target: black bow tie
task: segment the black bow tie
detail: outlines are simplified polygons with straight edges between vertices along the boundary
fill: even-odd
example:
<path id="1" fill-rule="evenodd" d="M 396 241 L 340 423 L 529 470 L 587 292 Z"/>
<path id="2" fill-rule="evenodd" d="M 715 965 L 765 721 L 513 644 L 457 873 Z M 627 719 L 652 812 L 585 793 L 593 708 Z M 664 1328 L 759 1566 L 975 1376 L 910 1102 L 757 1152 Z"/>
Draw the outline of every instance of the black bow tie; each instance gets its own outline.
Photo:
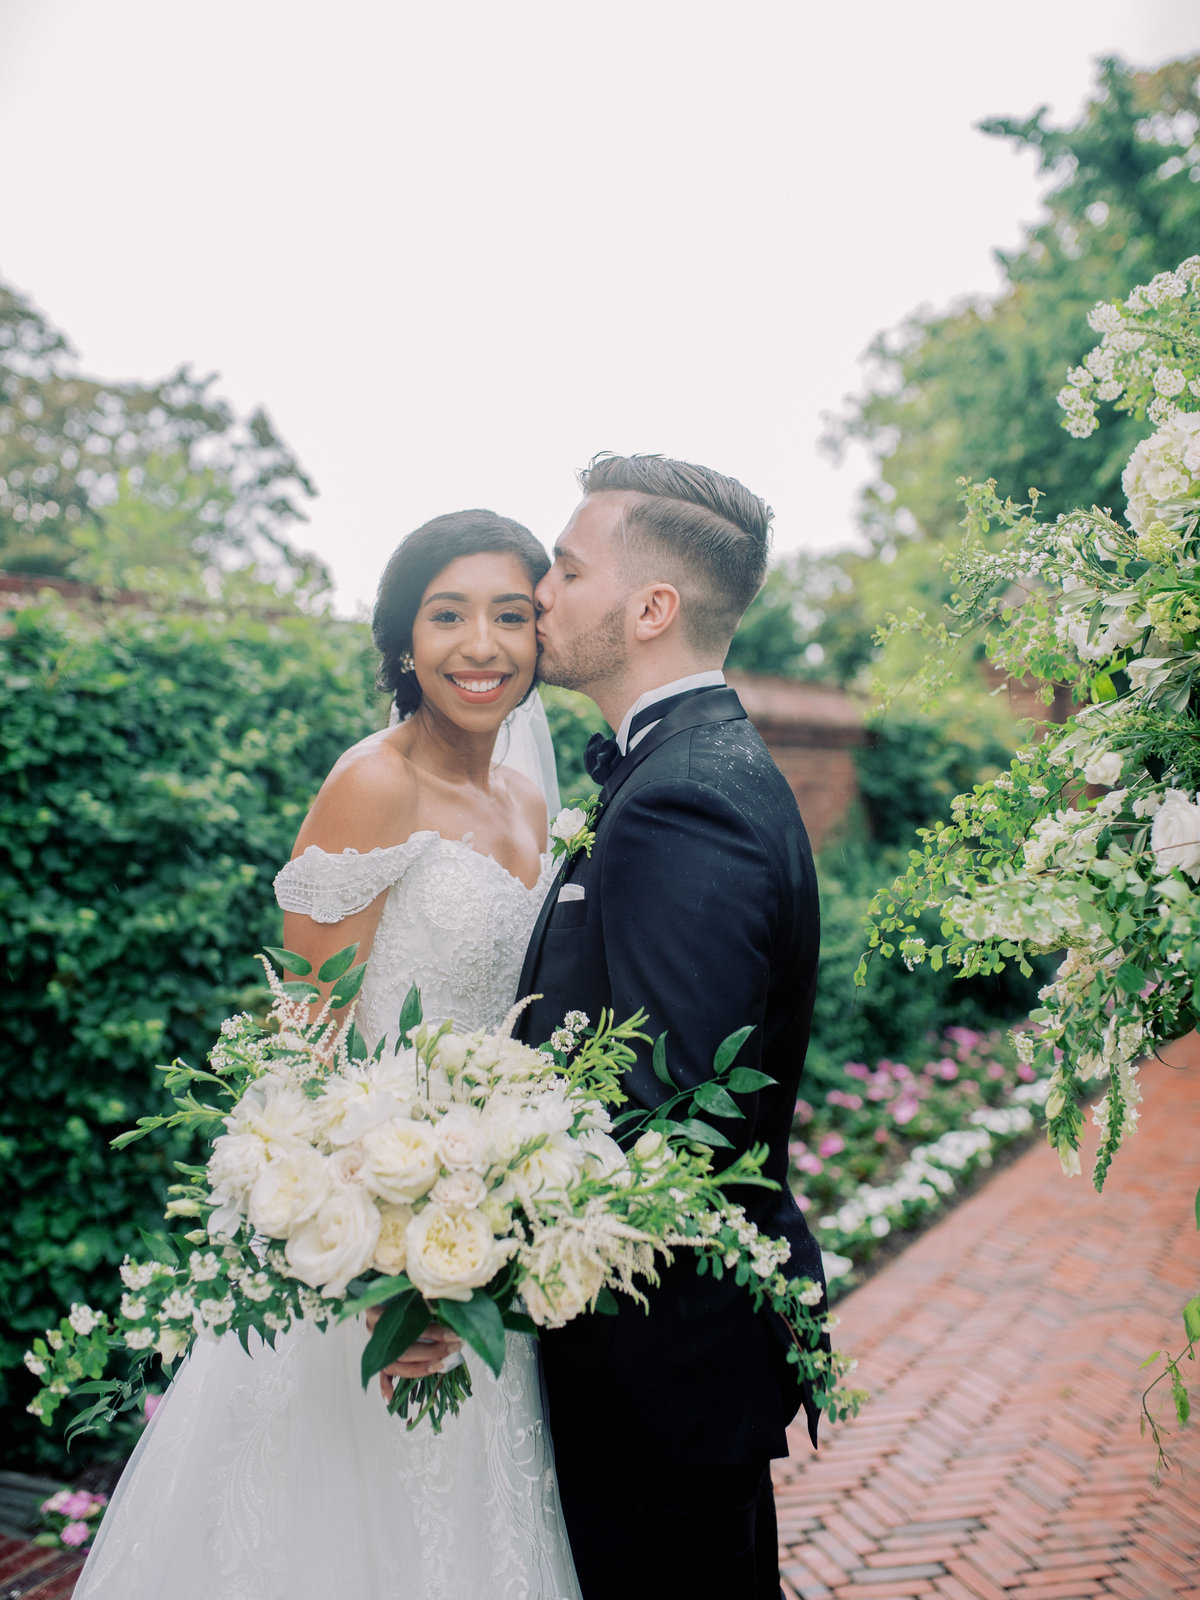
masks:
<path id="1" fill-rule="evenodd" d="M 584 761 L 589 776 L 603 787 L 624 758 L 615 737 L 594 733 L 586 746 Z M 637 712 L 631 722 L 626 743 L 627 752 L 634 738 L 642 729 L 663 719 L 678 705 L 716 685 L 711 685 L 685 691 L 654 702 Z"/>

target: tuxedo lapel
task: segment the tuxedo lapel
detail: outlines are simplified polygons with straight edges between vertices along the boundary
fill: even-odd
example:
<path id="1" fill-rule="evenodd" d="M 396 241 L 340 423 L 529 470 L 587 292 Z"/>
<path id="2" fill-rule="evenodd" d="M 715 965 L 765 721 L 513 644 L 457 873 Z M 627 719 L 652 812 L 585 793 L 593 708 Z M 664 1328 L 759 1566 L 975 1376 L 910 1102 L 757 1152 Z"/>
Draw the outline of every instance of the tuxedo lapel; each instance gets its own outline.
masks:
<path id="1" fill-rule="evenodd" d="M 713 687 L 690 696 L 659 721 L 620 763 L 601 791 L 599 799 L 602 807 L 610 801 L 639 765 L 672 736 L 693 728 L 719 722 L 745 719 L 746 714 L 736 693 L 728 687 Z"/>

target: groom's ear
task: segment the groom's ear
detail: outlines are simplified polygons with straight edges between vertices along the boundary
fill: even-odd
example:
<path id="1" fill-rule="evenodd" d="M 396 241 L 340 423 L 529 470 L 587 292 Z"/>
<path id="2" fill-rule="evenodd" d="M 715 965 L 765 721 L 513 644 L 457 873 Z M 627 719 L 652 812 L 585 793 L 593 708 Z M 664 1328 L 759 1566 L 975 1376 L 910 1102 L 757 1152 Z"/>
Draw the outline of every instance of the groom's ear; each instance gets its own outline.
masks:
<path id="1" fill-rule="evenodd" d="M 661 638 L 678 619 L 681 607 L 679 591 L 673 586 L 664 582 L 657 582 L 643 588 L 635 598 L 634 637 L 640 641 L 650 641 Z"/>

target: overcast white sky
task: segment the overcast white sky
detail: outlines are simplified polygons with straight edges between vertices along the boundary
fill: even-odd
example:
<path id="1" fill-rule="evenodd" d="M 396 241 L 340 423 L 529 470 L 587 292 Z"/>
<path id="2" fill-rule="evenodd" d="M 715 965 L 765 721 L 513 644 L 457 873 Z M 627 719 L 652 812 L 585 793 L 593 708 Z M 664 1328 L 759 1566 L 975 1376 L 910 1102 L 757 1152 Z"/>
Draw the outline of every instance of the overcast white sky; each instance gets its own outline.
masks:
<path id="1" fill-rule="evenodd" d="M 861 383 L 860 357 L 874 334 L 915 308 L 993 287 L 992 249 L 1014 245 L 1039 200 L 1032 158 L 974 131 L 979 118 L 1051 106 L 1060 121 L 1076 113 L 1106 52 L 1146 66 L 1200 49 L 1200 7 L 1192 0 L 919 0 L 813 4 L 806 0 L 268 0 L 0 0 L 0 147 L 6 154 L 1 271 L 68 333 L 96 375 L 152 379 L 184 360 L 221 374 L 221 390 L 243 411 L 263 402 L 321 490 L 301 541 L 332 564 L 342 610 L 370 600 L 380 565 L 402 534 L 441 511 L 482 503 L 524 520 L 550 545 L 576 499 L 573 471 L 599 449 L 664 451 L 730 471 L 775 505 L 778 551 L 849 544 L 861 458 L 837 468 L 817 450 L 823 416 Z"/>

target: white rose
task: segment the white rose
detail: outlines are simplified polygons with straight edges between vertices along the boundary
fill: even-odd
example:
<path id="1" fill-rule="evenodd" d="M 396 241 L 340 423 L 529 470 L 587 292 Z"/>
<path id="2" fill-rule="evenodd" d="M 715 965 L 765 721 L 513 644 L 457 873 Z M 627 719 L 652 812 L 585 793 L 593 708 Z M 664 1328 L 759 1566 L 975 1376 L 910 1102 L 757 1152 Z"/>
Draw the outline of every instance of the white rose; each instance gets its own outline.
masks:
<path id="1" fill-rule="evenodd" d="M 568 843 L 586 826 L 587 817 L 583 808 L 563 808 L 556 816 L 550 826 L 550 835 Z"/>
<path id="2" fill-rule="evenodd" d="M 1200 880 L 1200 808 L 1180 790 L 1168 789 L 1163 797 L 1163 802 L 1155 815 L 1151 831 L 1151 846 L 1156 856 L 1158 872 L 1164 873 L 1178 867 L 1195 881 Z"/>
<path id="3" fill-rule="evenodd" d="M 275 1239 L 285 1239 L 299 1225 L 312 1217 L 329 1194 L 330 1178 L 325 1159 L 309 1147 L 288 1152 L 267 1163 L 250 1192 L 247 1204 L 247 1213 L 255 1229 Z"/>
<path id="4" fill-rule="evenodd" d="M 464 1210 L 479 1207 L 488 1194 L 487 1186 L 478 1172 L 468 1169 L 450 1172 L 439 1178 L 430 1192 L 430 1199 L 449 1210 Z"/>
<path id="5" fill-rule="evenodd" d="M 365 1156 L 364 1177 L 369 1188 L 383 1199 L 396 1203 L 411 1202 L 426 1194 L 438 1177 L 440 1163 L 437 1147 L 429 1125 L 404 1119 L 398 1119 L 371 1130 L 362 1141 Z"/>
<path id="6" fill-rule="evenodd" d="M 328 1163 L 329 1172 L 335 1185 L 364 1185 L 366 1181 L 366 1156 L 361 1146 L 348 1146 L 334 1152 Z"/>
<path id="7" fill-rule="evenodd" d="M 1084 777 L 1088 783 L 1108 787 L 1118 782 L 1123 768 L 1122 758 L 1116 752 L 1108 751 L 1093 756 L 1084 766 Z"/>
<path id="8" fill-rule="evenodd" d="M 585 1154 L 585 1167 L 589 1175 L 598 1178 L 610 1178 L 619 1173 L 628 1173 L 628 1163 L 625 1153 L 617 1142 L 606 1133 L 597 1129 L 590 1129 L 580 1132 L 576 1141 Z"/>
<path id="9" fill-rule="evenodd" d="M 435 1127 L 434 1136 L 443 1165 L 452 1171 L 472 1170 L 481 1173 L 488 1169 L 489 1139 L 481 1114 L 472 1107 L 460 1105 L 454 1107 L 442 1117 Z"/>
<path id="10" fill-rule="evenodd" d="M 469 1047 L 468 1041 L 461 1035 L 450 1033 L 443 1036 L 436 1047 L 434 1058 L 441 1069 L 451 1078 L 455 1077 L 462 1069 L 465 1064 Z"/>
<path id="11" fill-rule="evenodd" d="M 364 1076 L 331 1080 L 315 1104 L 315 1121 L 321 1135 L 333 1145 L 341 1146 L 358 1142 L 373 1128 L 400 1114 L 402 1109 L 394 1094 Z"/>
<path id="12" fill-rule="evenodd" d="M 512 1244 L 497 1242 L 485 1217 L 478 1210 L 453 1213 L 436 1204 L 430 1204 L 413 1219 L 407 1230 L 407 1275 L 426 1298 L 445 1298 L 463 1301 L 470 1300 L 472 1289 L 485 1285 L 495 1274 L 511 1252 Z"/>
<path id="13" fill-rule="evenodd" d="M 371 1265 L 377 1270 L 389 1276 L 394 1276 L 404 1271 L 407 1258 L 407 1229 L 414 1215 L 411 1205 L 380 1207 L 380 1228 Z"/>
<path id="14" fill-rule="evenodd" d="M 294 1275 L 303 1282 L 329 1296 L 342 1294 L 350 1280 L 370 1265 L 380 1230 L 380 1213 L 363 1186 L 336 1189 L 312 1219 L 294 1231 L 285 1246 L 285 1255 Z"/>

